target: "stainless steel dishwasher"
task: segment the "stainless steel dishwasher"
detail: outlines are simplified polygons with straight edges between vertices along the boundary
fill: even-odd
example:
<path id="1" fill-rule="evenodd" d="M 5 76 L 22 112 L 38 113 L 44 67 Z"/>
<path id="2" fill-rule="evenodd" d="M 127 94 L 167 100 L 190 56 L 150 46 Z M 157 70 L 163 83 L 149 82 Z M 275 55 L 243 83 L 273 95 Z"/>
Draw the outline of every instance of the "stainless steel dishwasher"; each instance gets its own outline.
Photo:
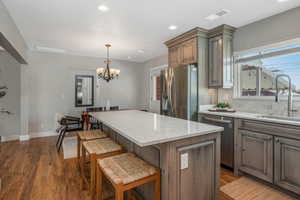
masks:
<path id="1" fill-rule="evenodd" d="M 221 164 L 227 167 L 232 168 L 234 167 L 234 122 L 233 118 L 213 115 L 202 115 L 201 118 L 201 122 L 213 125 L 220 126 L 224 128 L 224 131 L 221 136 Z"/>

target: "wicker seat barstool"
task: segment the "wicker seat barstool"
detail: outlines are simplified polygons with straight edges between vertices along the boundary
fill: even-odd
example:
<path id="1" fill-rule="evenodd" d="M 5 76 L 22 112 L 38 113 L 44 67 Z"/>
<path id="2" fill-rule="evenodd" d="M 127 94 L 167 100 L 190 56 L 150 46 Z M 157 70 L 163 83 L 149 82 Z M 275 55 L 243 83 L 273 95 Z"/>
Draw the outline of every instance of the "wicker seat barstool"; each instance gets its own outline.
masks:
<path id="1" fill-rule="evenodd" d="M 83 142 L 92 140 L 99 139 L 107 138 L 108 136 L 108 135 L 100 130 L 87 130 L 85 131 L 77 131 L 77 159 L 79 167 L 80 167 L 80 163 L 82 148 L 82 144 Z"/>
<path id="2" fill-rule="evenodd" d="M 96 187 L 96 196 L 97 200 L 102 200 L 103 187 L 103 183 L 104 177 L 111 183 L 115 190 L 115 200 L 124 200 L 124 193 L 128 190 L 129 199 L 132 199 L 132 194 L 131 190 L 142 185 L 150 182 L 154 182 L 154 196 L 155 200 L 160 200 L 160 169 L 154 167 L 148 164 L 144 161 L 140 159 L 132 153 L 124 153 L 119 155 L 97 160 Z"/>
<path id="3" fill-rule="evenodd" d="M 105 139 L 100 139 L 83 142 L 82 147 L 82 157 L 80 166 L 82 179 L 83 183 L 87 185 L 92 196 L 94 196 L 95 192 L 94 193 L 95 187 L 95 181 L 96 167 L 97 159 L 105 158 L 110 156 L 114 156 L 120 154 L 124 152 L 121 146 L 109 138 L 103 138 Z"/>

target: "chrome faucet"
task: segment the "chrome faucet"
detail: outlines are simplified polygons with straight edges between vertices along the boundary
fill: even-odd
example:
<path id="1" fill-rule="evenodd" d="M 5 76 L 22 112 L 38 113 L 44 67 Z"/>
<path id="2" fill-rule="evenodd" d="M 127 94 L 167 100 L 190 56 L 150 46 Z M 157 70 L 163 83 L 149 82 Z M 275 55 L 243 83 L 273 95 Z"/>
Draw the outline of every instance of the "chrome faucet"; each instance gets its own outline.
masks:
<path id="1" fill-rule="evenodd" d="M 285 74 L 280 74 L 278 75 L 277 75 L 275 79 L 276 83 L 276 91 L 275 102 L 279 102 L 279 92 L 278 81 L 280 77 L 285 77 L 287 78 L 289 83 L 289 87 L 288 90 L 289 88 L 288 101 L 288 117 L 291 117 L 292 116 L 292 112 L 294 112 L 293 107 L 292 96 L 293 98 L 292 91 L 292 82 L 290 76 Z"/>

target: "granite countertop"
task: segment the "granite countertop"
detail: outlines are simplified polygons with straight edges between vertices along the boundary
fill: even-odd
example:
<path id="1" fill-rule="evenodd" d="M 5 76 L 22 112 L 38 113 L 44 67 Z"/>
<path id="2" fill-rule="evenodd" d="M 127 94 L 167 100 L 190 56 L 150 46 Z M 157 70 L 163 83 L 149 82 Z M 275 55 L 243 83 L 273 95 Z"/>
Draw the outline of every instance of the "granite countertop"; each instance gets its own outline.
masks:
<path id="1" fill-rule="evenodd" d="M 282 124 L 286 124 L 291 125 L 300 126 L 300 118 L 299 121 L 295 121 L 286 119 L 277 119 L 269 117 L 263 117 L 268 115 L 254 113 L 240 112 L 228 113 L 230 112 L 212 112 L 207 110 L 205 110 L 198 112 L 201 114 L 207 114 L 221 116 L 236 118 L 243 119 L 247 119 L 261 121 L 275 123 Z M 276 117 L 275 115 L 274 117 Z"/>
<path id="2" fill-rule="evenodd" d="M 132 142 L 142 147 L 152 145 L 169 142 L 192 137 L 204 135 L 217 132 L 222 132 L 224 129 L 221 127 L 176 118 L 161 115 L 152 113 L 135 110 L 126 110 L 122 111 L 89 113 L 95 118 L 111 128 L 118 133 Z"/>

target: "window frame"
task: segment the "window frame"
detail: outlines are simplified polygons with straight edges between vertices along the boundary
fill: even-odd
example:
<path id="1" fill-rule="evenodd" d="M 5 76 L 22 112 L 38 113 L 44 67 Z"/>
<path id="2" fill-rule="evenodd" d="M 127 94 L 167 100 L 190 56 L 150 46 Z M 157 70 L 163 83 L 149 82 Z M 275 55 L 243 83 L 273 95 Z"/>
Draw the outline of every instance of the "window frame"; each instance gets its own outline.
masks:
<path id="1" fill-rule="evenodd" d="M 282 42 L 272 44 L 259 47 L 241 51 L 235 52 L 234 53 L 234 78 L 233 95 L 233 99 L 240 100 L 263 100 L 274 101 L 276 97 L 272 96 L 241 96 L 240 79 L 240 75 L 241 67 L 240 63 L 236 63 L 237 59 L 240 55 L 252 53 L 274 48 L 280 48 L 286 46 L 300 43 L 300 38 L 295 38 L 297 39 L 294 39 Z M 300 97 L 294 96 L 292 101 L 300 101 Z M 288 100 L 288 96 L 281 96 L 281 100 L 286 101 Z M 260 79 L 256 81 L 260 82 L 262 80 Z M 257 84 L 260 85 L 260 84 L 261 83 Z"/>

